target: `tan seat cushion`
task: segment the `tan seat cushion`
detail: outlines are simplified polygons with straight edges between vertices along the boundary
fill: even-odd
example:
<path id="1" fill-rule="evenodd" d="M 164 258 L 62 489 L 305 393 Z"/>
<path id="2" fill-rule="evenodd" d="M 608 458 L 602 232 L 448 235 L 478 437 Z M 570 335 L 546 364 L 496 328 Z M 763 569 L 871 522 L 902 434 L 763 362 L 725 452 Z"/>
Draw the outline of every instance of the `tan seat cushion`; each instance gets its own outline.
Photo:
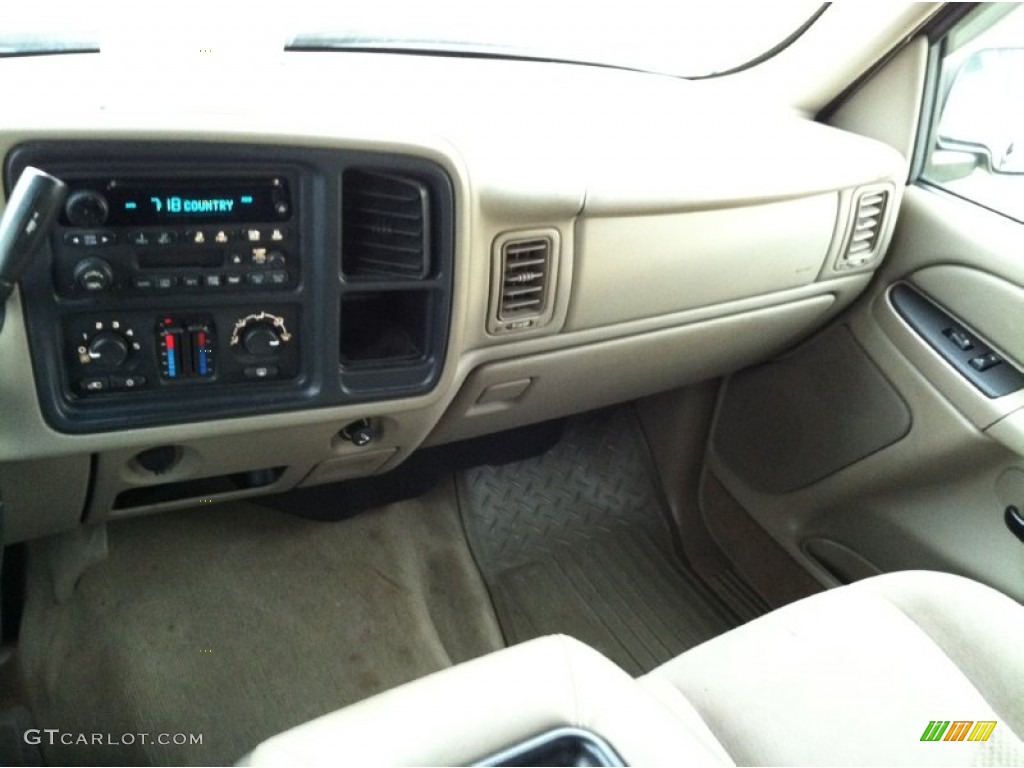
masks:
<path id="1" fill-rule="evenodd" d="M 670 707 L 684 699 L 694 706 L 729 754 L 739 764 L 776 765 L 981 765 L 1024 763 L 1020 737 L 1024 723 L 1024 608 L 1007 597 L 967 579 L 930 572 L 903 572 L 874 578 L 802 600 L 703 644 L 651 672 L 640 681 Z M 922 735 L 931 721 L 998 721 L 988 742 L 921 742 Z"/>

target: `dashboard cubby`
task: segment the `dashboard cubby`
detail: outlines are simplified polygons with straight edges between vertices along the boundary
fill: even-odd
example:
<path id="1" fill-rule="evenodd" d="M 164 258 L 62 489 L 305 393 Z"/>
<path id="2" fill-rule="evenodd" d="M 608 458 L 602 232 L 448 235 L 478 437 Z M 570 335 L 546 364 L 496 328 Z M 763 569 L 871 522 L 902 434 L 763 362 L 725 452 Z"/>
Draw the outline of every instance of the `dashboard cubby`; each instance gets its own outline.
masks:
<path id="1" fill-rule="evenodd" d="M 416 290 L 412 291 L 385 291 L 374 293 L 356 293 L 346 296 L 341 307 L 340 354 L 342 366 L 393 364 L 422 360 L 429 348 L 432 308 L 430 291 Z"/>

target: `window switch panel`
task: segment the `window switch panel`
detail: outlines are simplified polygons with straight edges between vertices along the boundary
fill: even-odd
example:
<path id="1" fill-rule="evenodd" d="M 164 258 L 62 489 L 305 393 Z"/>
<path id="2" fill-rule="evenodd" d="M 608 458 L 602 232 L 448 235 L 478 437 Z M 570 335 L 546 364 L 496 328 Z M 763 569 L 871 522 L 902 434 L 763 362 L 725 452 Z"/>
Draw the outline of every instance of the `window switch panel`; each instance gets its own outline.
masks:
<path id="1" fill-rule="evenodd" d="M 909 285 L 902 283 L 894 286 L 889 294 L 892 306 L 914 332 L 965 379 L 989 398 L 998 398 L 1024 389 L 1024 373 L 1017 368 L 1014 362 L 1008 361 L 992 350 L 985 340 L 966 330 L 962 322 L 949 314 Z"/>

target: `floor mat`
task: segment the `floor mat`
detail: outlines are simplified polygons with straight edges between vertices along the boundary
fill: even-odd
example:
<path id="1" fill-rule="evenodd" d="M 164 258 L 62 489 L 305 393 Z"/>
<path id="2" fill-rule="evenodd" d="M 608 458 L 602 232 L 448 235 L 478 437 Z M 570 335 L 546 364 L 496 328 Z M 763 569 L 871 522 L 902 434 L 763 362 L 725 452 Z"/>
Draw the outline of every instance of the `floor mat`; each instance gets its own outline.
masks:
<path id="1" fill-rule="evenodd" d="M 388 688 L 501 647 L 502 640 L 486 591 L 468 551 L 457 510 L 451 478 L 420 500 L 397 503 L 338 524 L 304 520 L 243 502 L 124 521 L 110 526 L 110 557 L 84 574 L 71 601 L 55 606 L 36 577 L 23 624 L 21 653 L 35 719 L 39 728 L 57 728 L 72 734 L 112 734 L 116 745 L 43 746 L 48 764 L 105 765 L 185 764 L 230 765 L 271 735 Z M 162 734 L 201 734 L 203 743 L 180 746 L 152 743 Z M 148 733 L 149 744 L 122 742 L 120 735 Z"/>
<path id="2" fill-rule="evenodd" d="M 554 632 L 569 634 L 598 649 L 636 676 L 766 610 L 762 600 L 740 579 L 729 585 L 737 599 L 727 601 L 707 588 L 679 557 L 642 431 L 632 409 L 619 408 L 572 419 L 561 442 L 541 456 L 516 463 L 467 469 L 458 478 L 460 507 L 471 548 L 489 587 L 506 640 L 511 643 Z"/>

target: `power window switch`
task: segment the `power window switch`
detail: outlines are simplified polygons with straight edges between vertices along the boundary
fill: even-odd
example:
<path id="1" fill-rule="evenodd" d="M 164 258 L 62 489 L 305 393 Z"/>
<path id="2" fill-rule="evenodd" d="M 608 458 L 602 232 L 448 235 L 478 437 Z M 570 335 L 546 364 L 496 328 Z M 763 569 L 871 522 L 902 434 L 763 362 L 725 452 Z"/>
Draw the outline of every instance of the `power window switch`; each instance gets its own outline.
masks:
<path id="1" fill-rule="evenodd" d="M 948 338 L 962 351 L 968 351 L 974 348 L 973 338 L 963 329 L 955 326 L 943 330 L 944 335 Z"/>
<path id="2" fill-rule="evenodd" d="M 984 372 L 1001 363 L 1001 359 L 995 352 L 990 352 L 972 359 L 968 362 L 973 368 L 980 372 Z"/>

